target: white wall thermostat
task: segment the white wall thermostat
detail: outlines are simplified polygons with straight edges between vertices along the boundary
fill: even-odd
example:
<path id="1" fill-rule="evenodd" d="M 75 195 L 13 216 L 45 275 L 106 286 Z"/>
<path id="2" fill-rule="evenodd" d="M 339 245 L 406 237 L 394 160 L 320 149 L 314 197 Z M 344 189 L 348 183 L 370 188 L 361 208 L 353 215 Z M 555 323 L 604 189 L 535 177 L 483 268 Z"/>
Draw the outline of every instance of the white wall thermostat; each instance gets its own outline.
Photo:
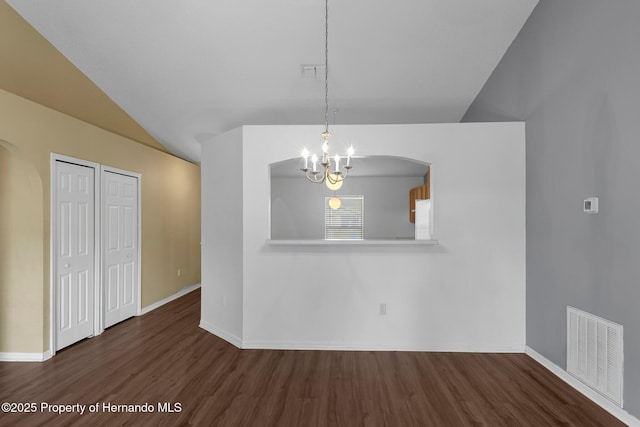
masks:
<path id="1" fill-rule="evenodd" d="M 583 200 L 583 211 L 586 213 L 594 213 L 592 214 L 598 213 L 598 197 L 591 197 Z"/>

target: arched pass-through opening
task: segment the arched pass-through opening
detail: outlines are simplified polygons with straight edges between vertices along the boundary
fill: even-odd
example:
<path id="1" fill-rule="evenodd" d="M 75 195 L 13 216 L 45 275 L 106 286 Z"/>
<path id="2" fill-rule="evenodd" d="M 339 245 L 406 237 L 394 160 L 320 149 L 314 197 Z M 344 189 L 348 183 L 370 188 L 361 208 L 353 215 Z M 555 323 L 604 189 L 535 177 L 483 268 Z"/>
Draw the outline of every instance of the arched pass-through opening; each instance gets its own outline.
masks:
<path id="1" fill-rule="evenodd" d="M 363 198 L 363 235 L 365 240 L 393 240 L 400 241 L 413 240 L 415 235 L 415 222 L 410 214 L 415 205 L 410 207 L 410 194 L 413 189 L 429 186 L 428 180 L 430 167 L 429 163 L 403 157 L 378 155 L 357 157 L 352 158 L 352 168 L 339 190 L 328 189 L 326 185 L 310 183 L 300 170 L 304 165 L 299 157 L 270 164 L 270 239 L 275 240 L 325 240 L 325 224 L 326 200 L 355 196 Z"/>

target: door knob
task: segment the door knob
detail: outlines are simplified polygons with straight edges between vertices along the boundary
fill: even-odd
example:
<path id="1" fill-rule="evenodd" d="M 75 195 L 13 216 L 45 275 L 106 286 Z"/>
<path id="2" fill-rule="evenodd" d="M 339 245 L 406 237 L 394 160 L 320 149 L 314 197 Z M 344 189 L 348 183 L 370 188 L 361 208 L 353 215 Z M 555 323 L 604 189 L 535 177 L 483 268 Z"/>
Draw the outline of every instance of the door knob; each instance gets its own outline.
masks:
<path id="1" fill-rule="evenodd" d="M 72 265 L 69 264 L 64 264 L 64 268 L 68 268 Z"/>

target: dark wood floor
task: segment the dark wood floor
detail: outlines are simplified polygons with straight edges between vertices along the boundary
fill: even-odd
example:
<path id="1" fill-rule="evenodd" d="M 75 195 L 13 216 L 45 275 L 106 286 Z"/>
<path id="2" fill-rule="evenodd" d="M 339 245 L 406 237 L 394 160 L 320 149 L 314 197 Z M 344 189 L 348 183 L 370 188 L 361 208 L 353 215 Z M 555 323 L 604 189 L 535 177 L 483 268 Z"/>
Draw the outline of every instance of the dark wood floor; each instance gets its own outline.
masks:
<path id="1" fill-rule="evenodd" d="M 239 350 L 226 342 L 198 328 L 200 291 L 196 291 L 141 317 L 129 320 L 108 330 L 101 336 L 81 342 L 43 363 L 0 363 L 0 402 L 37 403 L 62 404 L 100 404 L 100 411 L 95 413 L 57 415 L 53 413 L 0 414 L 0 425 L 93 425 L 114 426 L 118 425 L 279 426 L 550 426 L 612 426 L 623 425 L 524 354 L 495 354 Z M 103 404 L 153 404 L 154 413 L 104 412 Z M 158 403 L 167 403 L 180 412 L 158 413 Z"/>

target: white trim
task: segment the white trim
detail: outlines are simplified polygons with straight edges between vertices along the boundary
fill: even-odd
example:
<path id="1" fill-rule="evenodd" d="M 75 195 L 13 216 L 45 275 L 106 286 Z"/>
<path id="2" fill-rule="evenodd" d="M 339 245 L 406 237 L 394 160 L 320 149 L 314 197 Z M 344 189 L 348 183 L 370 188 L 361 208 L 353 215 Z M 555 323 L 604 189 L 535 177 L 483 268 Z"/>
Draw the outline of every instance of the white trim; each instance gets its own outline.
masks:
<path id="1" fill-rule="evenodd" d="M 51 351 L 47 351 L 42 353 L 26 353 L 4 352 L 0 352 L 0 362 L 42 362 L 47 360 L 52 357 Z"/>
<path id="2" fill-rule="evenodd" d="M 383 345 L 370 343 L 321 342 L 307 342 L 303 341 L 293 342 L 263 341 L 242 341 L 242 349 L 249 349 L 290 350 L 319 350 L 342 351 L 392 351 L 415 352 L 459 352 L 482 353 L 524 353 L 524 347 L 519 345 L 513 346 L 503 346 L 471 347 L 467 344 L 453 344 L 432 347 L 424 346 L 410 347 Z"/>
<path id="3" fill-rule="evenodd" d="M 195 290 L 200 288 L 202 284 L 198 283 L 184 288 L 172 295 L 148 306 L 140 310 L 138 316 L 144 315 L 162 306 Z"/>
<path id="4" fill-rule="evenodd" d="M 142 255 L 142 200 L 141 196 L 142 190 L 142 174 L 137 173 L 105 165 L 100 165 L 100 178 L 106 172 L 111 172 L 126 176 L 132 177 L 137 179 L 137 254 L 137 267 L 137 293 L 138 305 L 136 315 L 142 315 L 141 299 L 142 297 L 141 289 L 142 285 Z M 100 323 L 100 333 L 104 332 L 104 318 L 102 302 L 100 302 L 101 312 L 99 323 Z M 100 277 L 102 281 L 102 271 L 103 255 L 101 252 L 100 257 Z M 101 213 L 106 204 L 101 198 L 100 209 Z M 103 235 L 103 223 L 100 226 L 100 234 Z M 101 290 L 100 297 L 104 291 L 101 281 Z M 100 246 L 101 250 L 102 253 L 102 246 Z"/>
<path id="5" fill-rule="evenodd" d="M 199 327 L 212 334 L 226 341 L 240 349 L 244 349 L 242 339 L 233 334 L 227 332 L 208 322 L 201 320 Z"/>
<path id="6" fill-rule="evenodd" d="M 579 380 L 568 373 L 545 357 L 534 350 L 530 346 L 525 346 L 525 353 L 572 387 L 581 393 L 615 417 L 630 426 L 640 426 L 640 420 L 594 390 L 587 386 Z"/>
<path id="7" fill-rule="evenodd" d="M 50 340 L 50 357 L 54 356 L 56 352 L 55 320 L 56 318 L 55 301 L 56 259 L 57 247 L 55 238 L 57 219 L 57 211 L 56 207 L 57 199 L 57 186 L 56 161 L 71 163 L 91 168 L 94 170 L 94 291 L 97 295 L 100 291 L 100 279 L 101 275 L 100 268 L 100 189 L 101 184 L 99 171 L 101 166 L 97 163 L 55 153 L 51 153 L 50 158 L 50 230 L 49 238 L 50 242 L 50 249 L 49 254 L 50 260 L 50 326 L 49 330 Z M 94 335 L 99 335 L 102 331 L 94 317 Z M 96 311 L 94 307 L 94 315 Z"/>

